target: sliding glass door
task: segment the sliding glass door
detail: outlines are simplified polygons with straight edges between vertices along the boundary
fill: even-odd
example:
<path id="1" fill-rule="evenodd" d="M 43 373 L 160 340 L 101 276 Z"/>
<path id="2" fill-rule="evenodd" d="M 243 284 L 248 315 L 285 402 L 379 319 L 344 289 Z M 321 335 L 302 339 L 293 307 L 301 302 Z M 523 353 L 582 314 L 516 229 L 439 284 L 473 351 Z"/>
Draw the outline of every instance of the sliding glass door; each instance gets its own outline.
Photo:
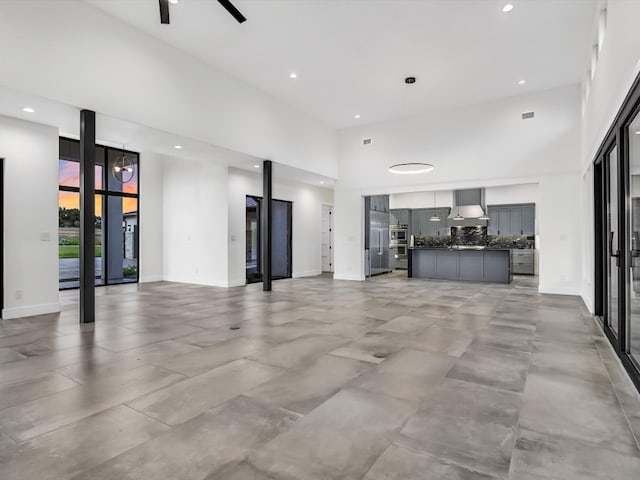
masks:
<path id="1" fill-rule="evenodd" d="M 629 218 L 628 240 L 630 247 L 630 268 L 628 274 L 629 279 L 628 300 L 628 319 L 626 331 L 626 349 L 634 363 L 640 366 L 640 113 L 636 113 L 625 128 L 625 135 L 628 140 L 628 164 L 630 199 L 629 205 L 630 209 Z"/>
<path id="2" fill-rule="evenodd" d="M 640 75 L 621 108 L 594 161 L 595 251 L 595 282 L 596 288 L 595 311 L 602 323 L 603 329 L 635 384 L 640 389 Z"/>
<path id="3" fill-rule="evenodd" d="M 617 148 L 615 144 L 604 157 L 604 164 L 606 179 L 605 189 L 606 193 L 607 231 L 606 253 L 607 261 L 607 310 L 605 318 L 606 324 L 614 335 L 618 336 L 619 324 L 620 282 L 620 250 L 619 219 L 620 211 L 618 198 L 620 194 L 619 187 L 619 173 L 617 155 Z"/>

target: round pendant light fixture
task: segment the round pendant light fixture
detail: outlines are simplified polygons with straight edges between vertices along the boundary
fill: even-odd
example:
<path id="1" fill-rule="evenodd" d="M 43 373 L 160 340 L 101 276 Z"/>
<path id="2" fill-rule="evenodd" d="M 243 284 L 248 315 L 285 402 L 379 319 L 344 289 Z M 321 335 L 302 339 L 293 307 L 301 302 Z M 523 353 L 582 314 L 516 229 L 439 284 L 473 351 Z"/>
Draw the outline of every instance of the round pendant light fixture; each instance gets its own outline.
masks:
<path id="1" fill-rule="evenodd" d="M 112 175 L 116 181 L 124 184 L 130 182 L 134 178 L 135 172 L 135 167 L 133 162 L 126 154 L 123 147 L 122 153 L 116 160 L 115 158 L 112 168 Z"/>
<path id="2" fill-rule="evenodd" d="M 388 167 L 389 172 L 396 174 L 417 174 L 430 172 L 434 169 L 433 165 L 427 163 L 415 162 L 411 162 L 407 163 L 401 163 L 392 165 Z"/>
<path id="3" fill-rule="evenodd" d="M 440 217 L 437 215 L 436 210 L 436 193 L 434 190 L 433 195 L 434 201 L 433 206 L 434 204 L 433 210 L 433 214 L 430 218 L 429 220 L 432 222 L 438 222 L 440 221 Z"/>
<path id="4" fill-rule="evenodd" d="M 453 218 L 454 221 L 460 221 L 465 220 L 465 217 L 460 214 L 460 211 L 458 206 L 457 209 L 457 215 L 454 217 Z"/>
<path id="5" fill-rule="evenodd" d="M 406 163 L 400 163 L 392 165 L 388 167 L 389 172 L 396 174 L 417 174 L 426 173 L 434 170 L 434 165 L 422 162 L 408 162 Z M 404 82 L 408 87 L 416 83 L 416 77 L 412 76 L 408 76 L 404 80 Z M 406 105 L 407 88 L 405 88 L 405 95 L 404 102 Z M 435 219 L 436 215 L 431 218 L 432 221 L 440 221 Z"/>

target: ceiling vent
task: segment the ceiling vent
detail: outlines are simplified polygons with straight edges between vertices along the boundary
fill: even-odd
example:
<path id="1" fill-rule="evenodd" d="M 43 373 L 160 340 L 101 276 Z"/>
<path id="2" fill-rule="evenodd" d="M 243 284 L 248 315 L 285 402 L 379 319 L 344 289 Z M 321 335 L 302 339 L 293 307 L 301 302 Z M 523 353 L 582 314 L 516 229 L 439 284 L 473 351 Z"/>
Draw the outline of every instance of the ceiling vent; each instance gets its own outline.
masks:
<path id="1" fill-rule="evenodd" d="M 522 118 L 523 120 L 530 119 L 534 118 L 535 114 L 532 110 L 531 112 L 526 112 L 522 113 Z"/>
<path id="2" fill-rule="evenodd" d="M 368 139 L 363 139 L 363 145 L 370 145 L 372 143 L 372 139 L 370 138 L 366 138 Z"/>

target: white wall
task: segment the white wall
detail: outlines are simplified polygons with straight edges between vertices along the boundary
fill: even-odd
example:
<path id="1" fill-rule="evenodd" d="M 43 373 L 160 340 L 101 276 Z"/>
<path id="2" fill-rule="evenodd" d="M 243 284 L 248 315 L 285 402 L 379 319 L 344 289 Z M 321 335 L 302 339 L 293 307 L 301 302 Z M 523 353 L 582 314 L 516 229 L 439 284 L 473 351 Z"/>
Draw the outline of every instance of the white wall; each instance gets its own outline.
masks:
<path id="1" fill-rule="evenodd" d="M 162 130 L 304 169 L 335 178 L 337 173 L 335 132 L 332 128 L 174 48 L 119 21 L 98 9 L 80 1 L 40 1 L 6 0 L 0 2 L 0 44 L 14 47 L 3 49 L 0 64 L 0 77 L 4 86 Z"/>
<path id="2" fill-rule="evenodd" d="M 582 263 L 584 269 L 582 296 L 588 307 L 593 311 L 594 299 L 594 240 L 593 217 L 594 204 L 593 191 L 593 172 L 591 166 L 597 151 L 640 70 L 640 29 L 637 22 L 640 17 L 640 1 L 610 0 L 606 2 L 607 12 L 607 20 L 605 34 L 594 75 L 590 82 L 588 99 L 584 102 L 582 119 L 581 166 L 583 174 L 582 193 L 585 217 L 582 233 L 584 244 Z"/>
<path id="3" fill-rule="evenodd" d="M 139 188 L 140 192 L 139 202 L 140 220 L 140 238 L 139 279 L 140 283 L 158 281 L 163 280 L 163 157 L 152 152 L 142 151 L 140 155 L 140 167 L 141 171 Z"/>
<path id="4" fill-rule="evenodd" d="M 404 119 L 339 131 L 339 180 L 335 191 L 336 203 L 336 278 L 359 280 L 364 278 L 363 257 L 363 222 L 362 195 L 486 187 L 491 203 L 509 198 L 510 203 L 533 196 L 533 186 L 517 195 L 503 187 L 519 184 L 538 184 L 537 214 L 539 228 L 540 292 L 580 294 L 582 282 L 582 264 L 574 256 L 579 255 L 582 230 L 581 188 L 575 184 L 580 180 L 580 94 L 578 85 L 558 89 Z M 387 170 L 389 163 L 428 161 L 437 167 L 430 174 L 415 176 L 390 174 Z M 523 121 L 520 113 L 535 110 L 535 119 Z M 372 146 L 363 146 L 361 138 L 373 138 Z M 571 216 L 570 222 L 564 221 L 565 209 Z"/>
<path id="5" fill-rule="evenodd" d="M 58 286 L 58 133 L 57 129 L 11 118 L 0 116 L 0 156 L 5 158 L 5 188 L 3 205 L 5 216 L 4 232 L 5 238 L 4 258 L 5 262 L 5 284 L 3 318 L 13 318 L 59 311 Z"/>
<path id="6" fill-rule="evenodd" d="M 389 197 L 389 209 L 403 209 L 426 208 L 434 207 L 434 191 L 424 191 L 422 192 L 415 192 L 392 194 Z M 435 191 L 435 207 L 452 207 L 454 201 L 453 190 L 447 190 L 443 191 Z"/>
<path id="7" fill-rule="evenodd" d="M 293 201 L 292 222 L 292 277 L 301 277 L 322 274 L 321 247 L 322 223 L 322 204 L 333 205 L 333 192 L 328 189 L 315 187 L 307 184 L 278 180 L 278 165 L 274 165 L 273 174 L 273 199 Z M 230 167 L 228 186 L 229 210 L 229 286 L 244 285 L 246 280 L 245 263 L 246 195 L 262 196 L 262 175 Z"/>
<path id="8" fill-rule="evenodd" d="M 607 18 L 604 40 L 598 58 L 596 70 L 590 85 L 588 98 L 584 105 L 584 112 L 582 120 L 582 169 L 585 170 L 593 159 L 633 82 L 640 71 L 640 29 L 637 22 L 640 17 L 640 1 L 610 0 L 606 2 Z"/>
<path id="9" fill-rule="evenodd" d="M 485 189 L 485 205 L 519 204 L 517 203 L 538 203 L 538 184 L 532 184 L 508 185 L 502 186 L 490 187 Z"/>
<path id="10" fill-rule="evenodd" d="M 581 254 L 583 246 L 582 227 L 583 221 L 581 176 L 574 174 L 560 174 L 542 178 L 539 185 L 539 200 L 536 207 L 537 225 L 539 236 L 537 235 L 539 264 L 539 291 L 543 293 L 551 293 L 580 295 L 582 291 L 582 259 Z"/>
<path id="11" fill-rule="evenodd" d="M 228 210 L 227 187 L 227 169 L 221 166 L 166 157 L 164 161 L 164 169 L 162 177 L 163 273 L 163 280 L 223 287 L 228 286 L 227 269 L 227 218 Z M 142 210 L 141 219 L 146 214 Z M 141 177 L 146 172 L 141 171 Z"/>

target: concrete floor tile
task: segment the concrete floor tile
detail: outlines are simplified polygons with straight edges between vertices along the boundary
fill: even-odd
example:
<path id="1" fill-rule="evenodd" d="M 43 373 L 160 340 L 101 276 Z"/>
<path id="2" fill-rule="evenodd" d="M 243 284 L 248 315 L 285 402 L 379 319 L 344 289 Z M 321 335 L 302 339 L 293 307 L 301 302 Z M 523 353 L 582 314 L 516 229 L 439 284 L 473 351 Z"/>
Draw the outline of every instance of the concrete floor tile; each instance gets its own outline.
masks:
<path id="1" fill-rule="evenodd" d="M 21 480 L 25 479 L 54 480 L 71 477 L 95 466 L 171 429 L 125 406 L 119 405 L 59 429 L 40 436 L 20 446 L 18 454 L 11 461 L 0 464 L 0 477 L 6 480 Z"/>
<path id="2" fill-rule="evenodd" d="M 516 392 L 520 392 L 524 389 L 529 366 L 530 354 L 524 352 L 479 346 L 475 346 L 464 353 L 447 375 L 448 378 L 471 382 Z"/>
<path id="3" fill-rule="evenodd" d="M 160 478 L 177 480 L 202 479 L 231 463 L 239 462 L 253 450 L 289 428 L 297 418 L 294 414 L 274 407 L 271 407 L 241 396 L 208 411 L 186 423 L 173 428 L 170 432 L 150 440 L 75 477 L 74 480 L 156 480 Z"/>
<path id="4" fill-rule="evenodd" d="M 399 428 L 413 409 L 408 403 L 393 398 L 356 389 L 344 389 L 295 424 L 291 429 L 277 437 L 249 457 L 252 464 L 262 471 L 269 475 L 299 478 L 325 478 L 360 479 L 390 443 L 392 432 Z"/>
<path id="5" fill-rule="evenodd" d="M 497 477 L 489 476 L 446 461 L 430 455 L 411 451 L 391 444 L 379 458 L 362 480 L 489 480 L 493 480 Z"/>
<path id="6" fill-rule="evenodd" d="M 323 355 L 310 365 L 281 375 L 247 392 L 246 396 L 277 405 L 302 414 L 307 414 L 336 393 L 350 381 L 372 367 L 369 363 L 331 355 Z"/>
<path id="7" fill-rule="evenodd" d="M 283 373 L 282 369 L 261 364 L 252 361 L 241 359 L 224 365 L 197 376 L 193 377 L 127 402 L 128 405 L 150 417 L 169 425 L 177 425 L 185 422 L 198 415 Z"/>

